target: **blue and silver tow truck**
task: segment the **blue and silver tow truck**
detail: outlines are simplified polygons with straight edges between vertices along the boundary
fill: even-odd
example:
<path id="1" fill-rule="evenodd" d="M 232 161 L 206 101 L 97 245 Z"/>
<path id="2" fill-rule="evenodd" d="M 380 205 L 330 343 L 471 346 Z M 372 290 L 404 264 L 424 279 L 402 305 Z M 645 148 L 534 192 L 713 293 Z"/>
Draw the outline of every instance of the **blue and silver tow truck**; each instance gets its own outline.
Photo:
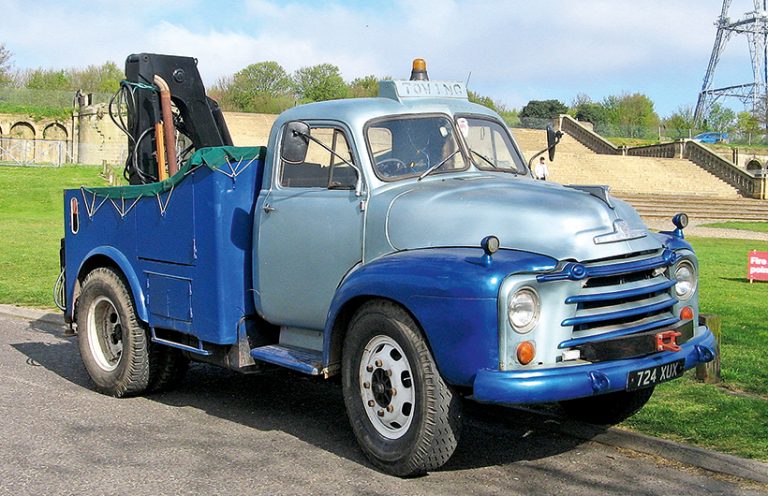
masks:
<path id="1" fill-rule="evenodd" d="M 340 375 L 348 418 L 360 446 L 374 465 L 391 474 L 409 476 L 440 467 L 452 456 L 460 437 L 462 400 L 508 405 L 559 402 L 568 415 L 595 423 L 619 422 L 645 405 L 657 385 L 715 357 L 715 339 L 706 326 L 699 324 L 697 258 L 684 236 L 685 214 L 676 216 L 670 232 L 650 232 L 632 207 L 597 186 L 568 186 L 536 180 L 507 126 L 493 110 L 470 102 L 463 83 L 430 81 L 420 60 L 408 81 L 381 81 L 379 97 L 302 104 L 278 116 L 265 147 L 234 147 L 217 105 L 203 95 L 195 59 L 141 53 L 127 58 L 125 80 L 112 108 L 128 137 L 127 186 L 65 190 L 65 236 L 62 242 L 63 304 L 66 319 L 76 326 L 82 359 L 98 391 L 119 397 L 167 389 L 178 383 L 191 359 L 253 374 L 276 366 L 323 378 Z M 549 148 L 553 153 L 558 134 L 549 129 Z"/>

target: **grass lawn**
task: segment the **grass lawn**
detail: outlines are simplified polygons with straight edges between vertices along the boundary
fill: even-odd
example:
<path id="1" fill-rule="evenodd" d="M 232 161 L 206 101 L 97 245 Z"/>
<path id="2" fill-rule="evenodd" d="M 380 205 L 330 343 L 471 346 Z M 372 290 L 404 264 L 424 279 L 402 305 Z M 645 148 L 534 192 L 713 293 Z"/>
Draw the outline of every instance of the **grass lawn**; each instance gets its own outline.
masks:
<path id="1" fill-rule="evenodd" d="M 721 451 L 768 461 L 768 318 L 768 283 L 749 284 L 746 280 L 746 253 L 752 249 L 768 249 L 759 242 L 728 239 L 690 238 L 700 258 L 700 303 L 702 312 L 719 314 L 722 318 L 722 386 L 699 384 L 689 377 L 659 386 L 649 404 L 635 416 L 624 423 L 626 427 L 652 435 L 713 448 Z M 0 303 L 53 307 L 51 289 L 58 272 L 59 240 L 63 233 L 63 189 L 83 185 L 101 185 L 100 167 L 77 166 L 57 168 L 0 167 Z"/>
<path id="2" fill-rule="evenodd" d="M 104 181 L 99 176 L 101 167 L 85 166 L 70 166 L 58 168 L 38 167 L 14 167 L 0 167 L 0 259 L 0 303 L 24 305 L 38 307 L 53 307 L 52 288 L 59 271 L 59 240 L 63 235 L 63 189 L 88 185 L 103 185 Z"/>
<path id="3" fill-rule="evenodd" d="M 729 222 L 719 222 L 700 225 L 703 227 L 708 227 L 732 229 L 743 230 L 758 232 L 768 232 L 768 222 L 759 221 L 753 222 L 742 222 L 733 221 Z"/>

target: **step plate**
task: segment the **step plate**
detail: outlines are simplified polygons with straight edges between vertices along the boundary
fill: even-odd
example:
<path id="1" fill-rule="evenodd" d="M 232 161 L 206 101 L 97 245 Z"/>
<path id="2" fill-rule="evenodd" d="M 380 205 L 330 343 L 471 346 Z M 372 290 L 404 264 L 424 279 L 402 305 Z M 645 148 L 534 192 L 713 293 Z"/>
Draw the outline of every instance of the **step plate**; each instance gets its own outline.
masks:
<path id="1" fill-rule="evenodd" d="M 249 354 L 256 360 L 267 362 L 301 372 L 310 375 L 319 375 L 322 368 L 322 353 L 317 351 L 278 345 L 269 345 L 252 349 Z"/>

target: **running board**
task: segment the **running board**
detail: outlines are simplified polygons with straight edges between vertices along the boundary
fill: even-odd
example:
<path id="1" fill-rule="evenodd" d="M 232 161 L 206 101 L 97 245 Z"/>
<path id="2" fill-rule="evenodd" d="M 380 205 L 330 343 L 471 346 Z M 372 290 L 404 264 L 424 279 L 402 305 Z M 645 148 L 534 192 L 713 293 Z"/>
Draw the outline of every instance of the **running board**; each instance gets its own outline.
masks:
<path id="1" fill-rule="evenodd" d="M 281 345 L 268 345 L 252 349 L 249 354 L 256 360 L 278 365 L 310 375 L 320 375 L 322 368 L 322 352 L 308 349 Z"/>

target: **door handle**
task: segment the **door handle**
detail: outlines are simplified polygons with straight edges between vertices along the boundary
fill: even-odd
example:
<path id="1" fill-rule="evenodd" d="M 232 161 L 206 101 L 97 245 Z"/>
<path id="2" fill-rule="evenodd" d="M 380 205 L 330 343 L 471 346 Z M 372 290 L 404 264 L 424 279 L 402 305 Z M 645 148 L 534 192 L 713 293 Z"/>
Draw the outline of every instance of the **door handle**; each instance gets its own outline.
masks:
<path id="1" fill-rule="evenodd" d="M 268 204 L 264 204 L 263 209 L 263 210 L 265 213 L 269 213 L 275 211 L 276 209 Z"/>

